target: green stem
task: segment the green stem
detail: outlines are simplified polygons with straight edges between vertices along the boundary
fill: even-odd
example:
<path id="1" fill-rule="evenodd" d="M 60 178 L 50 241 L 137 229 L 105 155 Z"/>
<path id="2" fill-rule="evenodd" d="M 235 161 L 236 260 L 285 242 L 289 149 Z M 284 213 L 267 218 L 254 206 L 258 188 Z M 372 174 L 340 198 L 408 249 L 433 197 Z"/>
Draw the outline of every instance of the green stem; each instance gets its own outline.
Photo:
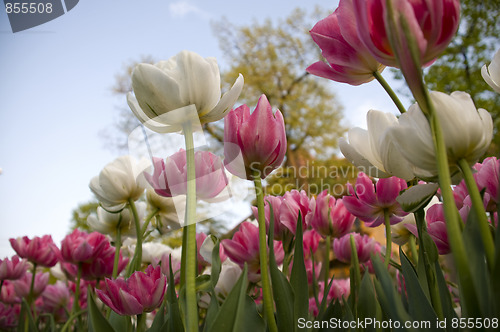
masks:
<path id="1" fill-rule="evenodd" d="M 468 162 L 464 159 L 460 159 L 458 162 L 459 167 L 464 177 L 465 181 L 472 203 L 472 207 L 476 213 L 479 230 L 484 247 L 487 261 L 490 270 L 493 270 L 495 248 L 491 232 L 490 233 L 488 218 L 485 211 L 482 198 Z"/>
<path id="2" fill-rule="evenodd" d="M 350 237 L 351 259 L 351 273 L 350 277 L 351 285 L 351 305 L 352 305 L 351 309 L 353 313 L 354 317 L 357 317 L 357 303 L 360 285 L 361 285 L 361 278 L 360 265 L 355 241 L 353 236 L 351 233 Z"/>
<path id="3" fill-rule="evenodd" d="M 147 317 L 146 313 L 142 313 L 144 314 L 139 314 L 137 315 L 137 319 L 136 332 L 141 332 L 146 331 L 146 325 Z"/>
<path id="4" fill-rule="evenodd" d="M 261 180 L 259 171 L 255 170 L 253 173 L 257 202 L 258 212 L 259 238 L 260 267 L 261 271 L 261 277 L 263 300 L 264 314 L 268 327 L 271 332 L 277 332 L 278 330 L 274 316 L 273 301 L 269 277 L 267 252 L 266 235 L 265 214 L 263 193 Z"/>
<path id="5" fill-rule="evenodd" d="M 143 241 L 140 222 L 134 200 L 130 199 L 128 200 L 129 206 L 134 220 L 136 231 L 136 245 L 133 258 L 127 270 L 126 276 L 129 277 L 131 276 L 133 272 L 140 270 L 142 262 L 142 243 Z"/>
<path id="6" fill-rule="evenodd" d="M 145 234 L 148 226 L 149 226 L 151 220 L 159 211 L 159 209 L 157 208 L 151 212 L 146 218 L 144 223 L 141 229 L 141 233 L 144 238 L 144 236 Z"/>
<path id="7" fill-rule="evenodd" d="M 115 252 L 113 269 L 112 276 L 113 279 L 116 279 L 118 272 L 119 259 L 122 242 L 121 241 L 121 228 L 119 224 L 118 225 L 116 235 L 115 248 Z"/>
<path id="8" fill-rule="evenodd" d="M 30 290 L 28 295 L 27 302 L 29 306 L 30 309 L 32 309 L 32 304 L 34 300 L 34 289 L 35 279 L 37 264 L 35 263 L 33 263 L 32 278 L 30 286 Z"/>
<path id="9" fill-rule="evenodd" d="M 191 123 L 188 123 L 183 126 L 186 149 L 187 173 L 187 185 L 186 208 L 185 217 L 186 243 L 182 243 L 186 248 L 185 275 L 186 297 L 186 323 L 187 331 L 192 332 L 198 331 L 198 312 L 195 282 L 197 271 L 197 267 L 196 260 L 197 256 L 196 239 L 196 225 L 195 221 L 196 213 L 196 182 L 195 165 L 194 142 Z"/>
<path id="10" fill-rule="evenodd" d="M 402 114 L 406 112 L 406 110 L 396 94 L 387 82 L 383 77 L 380 72 L 377 71 L 372 74 L 375 78 L 381 85 L 388 94 L 400 112 Z"/>
<path id="11" fill-rule="evenodd" d="M 75 286 L 74 301 L 72 311 L 72 316 L 76 314 L 76 313 L 80 311 L 80 307 L 79 303 L 80 297 L 80 286 L 82 270 L 81 263 L 78 263 L 77 276 Z M 79 331 L 83 330 L 81 328 L 81 317 L 77 315 L 77 326 L 78 326 L 77 330 Z"/>
<path id="12" fill-rule="evenodd" d="M 416 247 L 416 240 L 414 235 L 410 235 L 409 242 L 410 251 L 412 255 L 413 260 L 415 265 L 417 265 L 418 261 L 418 255 Z"/>
<path id="13" fill-rule="evenodd" d="M 385 259 L 384 263 L 386 268 L 388 268 L 390 260 L 391 260 L 392 246 L 392 238 L 391 229 L 390 218 L 388 209 L 384 209 L 384 220 L 386 231 L 386 250 Z"/>
<path id="14" fill-rule="evenodd" d="M 324 282 L 325 290 L 328 283 L 329 277 L 330 257 L 330 253 L 331 237 L 332 236 L 328 235 L 325 240 L 325 249 L 324 268 L 325 273 L 324 276 Z"/>
<path id="15" fill-rule="evenodd" d="M 477 312 L 479 308 L 478 300 L 474 288 L 471 272 L 468 265 L 467 258 L 468 256 L 464 244 L 462 236 L 462 228 L 463 224 L 461 220 L 454 200 L 446 148 L 442 131 L 434 106 L 427 92 L 426 99 L 427 103 L 424 107 L 430 112 L 426 114 L 430 125 L 437 162 L 439 183 L 443 200 L 444 211 L 446 222 L 447 233 L 451 249 L 457 269 L 462 289 L 463 298 L 466 305 L 464 312 L 470 315 L 474 312 Z"/>

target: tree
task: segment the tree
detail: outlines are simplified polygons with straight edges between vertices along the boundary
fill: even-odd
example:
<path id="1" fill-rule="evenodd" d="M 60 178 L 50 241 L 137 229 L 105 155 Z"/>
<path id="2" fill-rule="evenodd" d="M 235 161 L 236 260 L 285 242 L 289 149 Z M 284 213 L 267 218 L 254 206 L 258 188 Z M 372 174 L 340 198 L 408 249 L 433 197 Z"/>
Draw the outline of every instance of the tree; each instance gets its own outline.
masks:
<path id="1" fill-rule="evenodd" d="M 484 81 L 480 72 L 483 65 L 490 62 L 494 53 L 500 46 L 499 38 L 500 34 L 500 2 L 496 0 L 461 0 L 461 22 L 457 35 L 446 50 L 436 62 L 425 71 L 425 79 L 430 89 L 450 93 L 454 91 L 464 91 L 469 93 L 478 108 L 484 108 L 490 112 L 494 120 L 494 138 L 489 153 L 497 155 L 500 151 L 500 95 L 495 93 Z"/>
<path id="2" fill-rule="evenodd" d="M 319 50 L 310 37 L 308 31 L 319 18 L 327 15 L 318 10 L 311 15 L 300 9 L 295 9 L 285 20 L 266 19 L 263 23 L 255 22 L 248 26 L 234 26 L 224 19 L 214 24 L 214 31 L 219 41 L 220 46 L 230 66 L 223 74 L 223 82 L 233 82 L 240 72 L 245 77 L 245 86 L 239 101 L 250 106 L 255 104 L 260 94 L 265 94 L 271 104 L 282 112 L 285 120 L 288 146 L 284 168 L 296 170 L 301 167 L 308 167 L 310 161 L 315 159 L 319 163 L 333 159 L 338 139 L 346 130 L 340 125 L 341 115 L 341 106 L 336 102 L 334 94 L 328 89 L 326 80 L 311 76 L 304 70 L 311 64 L 320 58 Z M 313 177 L 294 174 L 291 177 L 289 171 L 281 182 L 296 182 L 295 187 L 306 186 Z M 209 129 L 217 138 L 222 136 L 220 127 L 215 126 Z"/>

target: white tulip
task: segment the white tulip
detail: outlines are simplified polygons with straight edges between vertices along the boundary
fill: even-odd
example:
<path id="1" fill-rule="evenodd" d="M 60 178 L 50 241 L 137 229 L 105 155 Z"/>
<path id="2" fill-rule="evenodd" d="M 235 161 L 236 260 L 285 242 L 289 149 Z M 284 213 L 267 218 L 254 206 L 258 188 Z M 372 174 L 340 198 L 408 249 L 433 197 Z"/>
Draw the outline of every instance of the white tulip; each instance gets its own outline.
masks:
<path id="1" fill-rule="evenodd" d="M 215 58 L 204 58 L 194 52 L 183 51 L 166 61 L 160 61 L 154 65 L 142 63 L 136 66 L 132 74 L 132 84 L 135 98 L 130 92 L 126 98 L 132 111 L 145 126 L 156 132 L 164 133 L 180 131 L 186 119 L 182 116 L 193 105 L 201 124 L 216 121 L 222 119 L 232 107 L 240 95 L 244 81 L 241 73 L 231 88 L 221 97 L 220 76 L 219 69 Z"/>
<path id="2" fill-rule="evenodd" d="M 449 162 L 452 173 L 457 170 L 457 162 L 461 159 L 466 159 L 468 163 L 472 165 L 484 154 L 492 139 L 493 131 L 493 124 L 491 116 L 486 110 L 482 109 L 477 110 L 469 94 L 457 91 L 449 95 L 439 92 L 431 92 L 430 95 L 441 126 Z M 429 122 L 417 104 L 413 104 L 399 119 L 399 124 L 389 129 L 392 139 L 402 156 L 415 167 L 415 174 L 423 179 L 435 177 L 438 173 L 434 145 Z"/>
<path id="3" fill-rule="evenodd" d="M 232 289 L 240 276 L 242 271 L 240 267 L 235 263 L 227 259 L 222 263 L 222 264 L 218 282 L 215 288 L 216 293 L 225 297 L 227 297 L 229 293 Z"/>
<path id="4" fill-rule="evenodd" d="M 381 178 L 395 176 L 406 180 L 410 180 L 414 178 L 413 169 L 411 165 L 404 160 L 398 150 L 395 149 L 394 143 L 388 133 L 389 129 L 397 125 L 398 121 L 396 117 L 392 114 L 374 110 L 370 110 L 367 114 L 367 124 L 368 130 L 363 129 L 358 127 L 350 129 L 348 133 L 349 143 L 341 137 L 339 144 L 341 150 L 345 157 L 362 171 L 371 176 Z"/>
<path id="5" fill-rule="evenodd" d="M 482 67 L 481 72 L 483 78 L 490 87 L 498 93 L 500 93 L 500 48 L 494 56 L 489 66 L 485 65 Z"/>
<path id="6" fill-rule="evenodd" d="M 107 211 L 101 207 L 97 207 L 97 215 L 90 215 L 87 219 L 87 223 L 92 230 L 108 235 L 115 238 L 117 233 L 117 229 L 120 228 L 121 236 L 136 236 L 135 222 L 131 217 L 130 209 L 126 208 L 117 213 L 112 213 Z M 144 202 L 137 202 L 136 206 L 140 223 L 143 224 L 146 213 L 147 204 Z"/>
<path id="7" fill-rule="evenodd" d="M 161 234 L 164 234 L 176 229 L 180 228 L 179 219 L 179 215 L 184 214 L 184 208 L 185 204 L 181 201 L 185 201 L 185 196 L 179 196 L 175 198 L 177 200 L 181 202 L 176 204 L 174 198 L 168 197 L 164 197 L 157 194 L 153 189 L 150 188 L 146 190 L 146 198 L 150 206 L 153 210 L 158 208 L 158 213 L 159 219 L 157 223 L 155 219 L 151 220 Z M 179 211 L 176 209 L 180 207 Z"/>
<path id="8" fill-rule="evenodd" d="M 104 208 L 114 211 L 120 211 L 130 199 L 134 201 L 138 199 L 143 193 L 145 189 L 144 180 L 140 179 L 142 172 L 145 170 L 149 163 L 145 160 L 138 163 L 132 156 L 121 156 L 104 167 L 100 174 L 92 179 L 89 186 L 92 191 L 101 203 Z"/>

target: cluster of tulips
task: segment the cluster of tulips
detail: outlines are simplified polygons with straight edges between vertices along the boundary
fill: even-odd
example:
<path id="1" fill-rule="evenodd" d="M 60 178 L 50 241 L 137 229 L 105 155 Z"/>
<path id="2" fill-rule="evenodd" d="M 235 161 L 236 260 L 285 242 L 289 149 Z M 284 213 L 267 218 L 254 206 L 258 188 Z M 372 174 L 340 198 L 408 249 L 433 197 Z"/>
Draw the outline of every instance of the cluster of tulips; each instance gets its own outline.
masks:
<path id="1" fill-rule="evenodd" d="M 422 67 L 430 65 L 448 45 L 458 28 L 460 11 L 459 0 L 412 1 L 408 0 L 340 0 L 338 9 L 313 27 L 310 34 L 321 49 L 324 59 L 306 68 L 310 74 L 357 86 L 375 79 L 380 82 L 401 112 L 400 116 L 373 110 L 367 113 L 368 129 L 353 128 L 339 146 L 346 157 L 360 170 L 355 184 L 348 184 L 346 197 L 334 197 L 325 191 L 312 198 L 303 191 L 292 190 L 281 196 L 265 196 L 262 181 L 282 164 L 288 147 L 283 116 L 262 94 L 252 112 L 246 104 L 233 108 L 244 86 L 242 75 L 222 97 L 217 61 L 186 51 L 158 64 L 138 64 L 132 74 L 133 91 L 126 96 L 129 106 L 142 125 L 159 134 L 182 133 L 186 147 L 169 156 L 151 156 L 150 160 L 138 160 L 126 155 L 107 165 L 89 184 L 100 203 L 97 213 L 87 220 L 92 233 L 75 230 L 57 248 L 50 236 L 10 239 L 17 256 L 0 261 L 0 329 L 26 329 L 120 331 L 125 330 L 148 331 L 293 331 L 306 321 L 319 328 L 332 319 L 355 322 L 366 318 L 395 322 L 458 320 L 465 317 L 498 328 L 500 280 L 500 234 L 498 228 L 500 161 L 493 156 L 478 163 L 491 142 L 494 122 L 487 110 L 477 109 L 467 92 L 428 92 L 422 80 Z M 242 222 L 231 238 L 220 239 L 196 231 L 198 201 L 220 202 L 231 195 L 230 182 L 233 177 L 254 181 L 257 206 L 253 207 L 254 218 Z M 193 137 L 206 123 L 224 119 L 224 156 L 196 148 Z M 386 65 L 400 68 L 416 101 L 407 111 L 381 75 Z M 481 72 L 487 83 L 500 94 L 500 51 Z M 163 235 L 182 226 L 182 246 L 174 249 L 162 244 Z M 367 228 L 385 227 L 386 243 L 380 243 L 365 233 Z M 348 274 L 331 275 L 332 257 L 350 270 Z M 447 267 L 443 269 L 441 255 L 448 255 Z"/>

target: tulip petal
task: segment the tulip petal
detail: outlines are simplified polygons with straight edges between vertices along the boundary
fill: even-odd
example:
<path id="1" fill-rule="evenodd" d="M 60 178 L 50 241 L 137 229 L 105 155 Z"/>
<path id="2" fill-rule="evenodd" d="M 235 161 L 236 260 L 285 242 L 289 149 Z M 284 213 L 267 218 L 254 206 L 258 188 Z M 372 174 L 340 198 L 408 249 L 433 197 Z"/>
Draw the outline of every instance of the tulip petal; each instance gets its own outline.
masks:
<path id="1" fill-rule="evenodd" d="M 200 118 L 200 121 L 203 123 L 213 122 L 222 119 L 233 106 L 236 102 L 240 95 L 244 84 L 244 78 L 240 73 L 235 82 L 229 91 L 224 94 L 216 106 L 207 114 Z"/>

